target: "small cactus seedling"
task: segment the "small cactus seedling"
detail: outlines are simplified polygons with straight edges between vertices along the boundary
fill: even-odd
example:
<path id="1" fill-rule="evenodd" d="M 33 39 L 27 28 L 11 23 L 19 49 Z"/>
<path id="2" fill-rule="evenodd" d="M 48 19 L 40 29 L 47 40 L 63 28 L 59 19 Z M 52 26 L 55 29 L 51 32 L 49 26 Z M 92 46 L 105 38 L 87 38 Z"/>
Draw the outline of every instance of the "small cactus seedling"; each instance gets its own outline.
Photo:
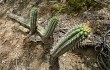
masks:
<path id="1" fill-rule="evenodd" d="M 77 28 L 73 29 L 68 32 L 67 31 L 67 35 L 66 33 L 65 36 L 58 42 L 56 46 L 54 46 L 51 53 L 52 59 L 55 59 L 69 50 L 73 47 L 77 45 L 78 43 L 87 38 L 91 31 L 91 28 L 89 27 L 89 23 L 85 23 L 87 24 L 84 24 L 80 26 Z"/>
<path id="2" fill-rule="evenodd" d="M 31 34 L 34 34 L 36 31 L 37 25 L 36 27 L 37 17 L 37 13 L 38 11 L 36 7 L 34 7 L 31 9 L 30 16 L 30 24 Z"/>
<path id="3" fill-rule="evenodd" d="M 56 26 L 57 26 L 59 20 L 57 20 L 59 19 L 55 16 L 51 18 L 48 24 L 48 26 L 44 33 L 43 32 L 43 36 L 47 38 L 51 36 L 52 35 L 54 31 Z"/>

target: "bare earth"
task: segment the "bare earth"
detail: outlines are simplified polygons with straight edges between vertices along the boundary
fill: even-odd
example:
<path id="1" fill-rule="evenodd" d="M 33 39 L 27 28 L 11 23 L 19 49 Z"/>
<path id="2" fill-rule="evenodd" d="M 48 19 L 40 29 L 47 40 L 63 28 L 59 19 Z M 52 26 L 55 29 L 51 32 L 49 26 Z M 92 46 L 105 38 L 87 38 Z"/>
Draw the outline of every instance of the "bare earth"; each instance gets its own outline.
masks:
<path id="1" fill-rule="evenodd" d="M 45 53 L 44 52 L 44 48 L 43 50 L 44 45 L 39 41 L 35 42 L 28 39 L 28 30 L 24 29 L 24 31 L 23 33 L 20 29 L 19 30 L 20 26 L 15 20 L 12 20 L 8 18 L 6 18 L 5 12 L 10 9 L 13 9 L 13 7 L 9 7 L 8 9 L 7 5 L 0 5 L 0 11 L 1 9 L 0 18 L 0 70 L 49 70 L 49 65 L 48 58 L 44 58 Z M 99 70 L 96 60 L 96 54 L 94 50 L 94 47 L 89 47 L 89 46 L 86 48 L 81 48 L 70 51 L 66 53 L 61 56 L 60 56 L 59 60 L 59 64 L 60 68 L 59 70 Z M 53 36 L 54 36 L 54 46 L 57 43 L 59 38 L 61 37 L 70 29 L 75 25 L 77 25 L 83 22 L 85 22 L 88 20 L 83 18 L 78 16 L 79 17 L 72 17 L 65 14 L 63 15 L 59 15 L 60 21 L 55 31 Z M 19 14 L 19 12 L 23 12 L 20 14 L 24 17 L 27 17 L 29 13 L 29 10 L 27 9 L 31 9 L 31 5 L 33 2 L 31 3 L 30 1 L 30 4 L 26 7 L 28 8 L 21 10 L 23 11 L 17 11 L 17 14 Z M 108 9 L 104 8 L 98 11 L 98 12 L 102 14 L 103 13 L 107 13 L 106 16 L 107 15 L 106 17 L 110 17 L 110 11 Z M 47 19 L 45 16 L 49 17 L 48 14 L 49 14 L 48 9 L 46 13 L 46 14 L 41 15 L 41 12 L 39 18 L 42 16 L 42 19 L 38 19 L 40 20 L 38 21 L 43 21 L 43 19 Z M 35 36 L 36 39 L 39 39 L 37 38 L 39 37 Z M 46 25 L 44 22 L 43 26 Z M 42 7 L 40 8 L 42 9 Z M 42 10 L 40 11 L 42 12 Z M 104 16 L 105 18 L 105 14 Z M 26 11 L 28 12 L 25 12 Z"/>

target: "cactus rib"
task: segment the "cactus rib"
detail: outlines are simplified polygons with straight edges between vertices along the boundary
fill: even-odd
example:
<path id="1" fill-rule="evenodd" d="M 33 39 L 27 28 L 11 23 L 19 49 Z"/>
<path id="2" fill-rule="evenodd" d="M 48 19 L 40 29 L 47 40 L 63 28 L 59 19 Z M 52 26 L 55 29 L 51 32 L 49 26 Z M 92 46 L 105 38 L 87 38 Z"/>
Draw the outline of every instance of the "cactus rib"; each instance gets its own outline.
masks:
<path id="1" fill-rule="evenodd" d="M 36 31 L 37 25 L 36 27 L 37 17 L 37 13 L 38 11 L 36 7 L 34 7 L 31 9 L 30 16 L 30 22 L 31 34 L 34 34 Z"/>
<path id="2" fill-rule="evenodd" d="M 57 20 L 59 19 L 55 16 L 51 18 L 48 24 L 48 26 L 43 35 L 44 37 L 48 37 L 52 35 L 54 30 L 57 25 L 59 20 Z"/>
<path id="3" fill-rule="evenodd" d="M 79 28 L 76 30 L 72 32 L 70 30 L 59 42 L 59 43 L 56 45 L 60 47 L 58 49 L 56 46 L 56 52 L 63 44 L 64 46 L 64 42 L 65 43 L 78 33 L 82 30 Z M 71 32 L 68 36 L 67 34 L 70 32 Z M 73 28 L 72 30 L 74 30 Z"/>
<path id="4" fill-rule="evenodd" d="M 59 41 L 61 42 L 58 42 L 54 49 L 52 51 L 51 56 L 54 58 L 56 58 L 63 54 L 74 46 L 75 46 L 80 42 L 83 40 L 85 40 L 87 38 L 91 31 L 91 28 L 87 25 L 89 24 L 83 24 L 85 25 L 81 25 L 81 27 L 74 29 L 76 30 L 72 29 L 75 30 L 70 33 L 65 35 L 67 37 L 62 37 L 64 38 Z"/>
<path id="5" fill-rule="evenodd" d="M 82 35 L 79 33 L 78 34 L 69 40 L 61 46 L 60 47 L 58 50 L 58 51 L 55 52 L 51 55 L 56 57 L 56 55 L 59 56 L 69 49 L 70 47 L 71 49 L 71 44 L 74 43 L 76 43 L 78 38 Z"/>

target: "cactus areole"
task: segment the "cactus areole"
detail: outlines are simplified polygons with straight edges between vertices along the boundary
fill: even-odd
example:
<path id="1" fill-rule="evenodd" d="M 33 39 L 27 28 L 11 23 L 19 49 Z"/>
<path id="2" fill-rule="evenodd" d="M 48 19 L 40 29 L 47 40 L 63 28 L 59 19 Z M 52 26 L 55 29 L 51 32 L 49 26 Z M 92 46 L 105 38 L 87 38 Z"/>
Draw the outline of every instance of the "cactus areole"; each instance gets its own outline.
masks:
<path id="1" fill-rule="evenodd" d="M 65 34 L 65 36 L 59 40 L 60 41 L 56 44 L 57 45 L 53 47 L 51 54 L 52 58 L 56 58 L 63 54 L 69 50 L 80 42 L 86 39 L 91 32 L 92 32 L 90 26 L 89 28 L 89 23 L 84 23 L 86 24 L 83 24 L 77 27 L 78 28 L 74 28 L 70 31 L 66 33 L 68 34 Z"/>

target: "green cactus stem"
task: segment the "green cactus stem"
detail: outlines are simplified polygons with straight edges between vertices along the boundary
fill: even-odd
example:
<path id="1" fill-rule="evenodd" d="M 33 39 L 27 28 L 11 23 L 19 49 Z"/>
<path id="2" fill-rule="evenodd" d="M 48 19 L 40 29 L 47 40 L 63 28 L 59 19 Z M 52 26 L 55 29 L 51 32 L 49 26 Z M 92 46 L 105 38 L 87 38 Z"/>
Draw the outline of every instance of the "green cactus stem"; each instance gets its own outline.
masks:
<path id="1" fill-rule="evenodd" d="M 37 15 L 38 11 L 36 7 L 34 7 L 31 9 L 30 16 L 30 24 L 31 34 L 34 34 L 36 31 L 37 26 L 36 25 L 37 19 Z"/>
<path id="2" fill-rule="evenodd" d="M 82 25 L 77 28 L 70 30 L 72 31 L 67 32 L 67 34 L 62 38 L 61 39 L 57 44 L 58 45 L 54 46 L 51 53 L 52 59 L 55 59 L 69 50 L 74 47 L 80 42 L 86 39 L 90 33 L 91 31 L 91 27 L 90 29 L 89 24 L 84 24 Z M 68 33 L 69 33 L 69 34 L 68 35 Z"/>
<path id="3" fill-rule="evenodd" d="M 43 35 L 46 39 L 47 38 L 50 37 L 53 33 L 55 29 L 55 28 L 57 25 L 59 20 L 58 19 L 55 15 L 54 17 L 52 17 L 48 23 L 48 26 Z"/>

